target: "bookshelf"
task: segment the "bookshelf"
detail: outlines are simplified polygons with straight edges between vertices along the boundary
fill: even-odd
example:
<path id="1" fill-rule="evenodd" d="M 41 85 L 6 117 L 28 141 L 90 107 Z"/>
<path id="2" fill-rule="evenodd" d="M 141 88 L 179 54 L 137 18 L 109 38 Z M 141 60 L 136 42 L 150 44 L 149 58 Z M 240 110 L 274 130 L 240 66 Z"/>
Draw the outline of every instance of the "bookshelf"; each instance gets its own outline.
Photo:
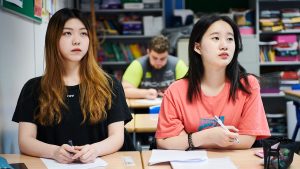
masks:
<path id="1" fill-rule="evenodd" d="M 262 93 L 261 94 L 270 128 L 273 136 L 287 136 L 287 124 L 286 120 L 287 110 L 285 96 L 282 90 L 290 88 L 293 83 L 299 84 L 299 79 L 290 79 L 300 68 L 300 53 L 299 49 L 300 35 L 300 0 L 287 0 L 283 1 L 277 0 L 256 0 L 256 28 L 259 41 L 259 61 L 260 59 L 259 69 L 261 80 Z M 292 73 L 286 77 L 285 75 Z"/>
<path id="2" fill-rule="evenodd" d="M 120 0 L 121 3 L 111 4 L 103 4 L 103 2 L 110 2 L 106 1 L 94 0 L 94 10 L 90 9 L 91 3 L 89 0 L 76 0 L 75 3 L 77 8 L 83 12 L 87 17 L 91 18 L 91 15 L 94 14 L 96 18 L 96 25 L 97 39 L 99 44 L 97 52 L 97 59 L 101 67 L 107 72 L 115 75 L 117 79 L 121 80 L 123 73 L 131 62 L 133 60 L 146 54 L 147 45 L 151 38 L 159 34 L 165 26 L 165 21 L 164 6 L 165 1 L 161 0 L 148 1 L 144 4 L 142 0 Z M 110 1 L 115 3 L 116 1 Z"/>

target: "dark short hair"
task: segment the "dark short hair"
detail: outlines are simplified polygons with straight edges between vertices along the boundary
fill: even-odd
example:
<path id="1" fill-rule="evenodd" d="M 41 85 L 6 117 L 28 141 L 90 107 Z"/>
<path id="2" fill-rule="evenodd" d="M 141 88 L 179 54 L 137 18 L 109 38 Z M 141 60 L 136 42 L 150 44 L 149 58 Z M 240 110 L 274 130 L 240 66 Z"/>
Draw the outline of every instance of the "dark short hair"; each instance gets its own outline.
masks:
<path id="1" fill-rule="evenodd" d="M 168 38 L 162 35 L 158 35 L 160 36 L 156 36 L 152 38 L 148 46 L 148 49 L 151 50 L 152 50 L 158 53 L 163 53 L 169 50 L 169 43 Z"/>

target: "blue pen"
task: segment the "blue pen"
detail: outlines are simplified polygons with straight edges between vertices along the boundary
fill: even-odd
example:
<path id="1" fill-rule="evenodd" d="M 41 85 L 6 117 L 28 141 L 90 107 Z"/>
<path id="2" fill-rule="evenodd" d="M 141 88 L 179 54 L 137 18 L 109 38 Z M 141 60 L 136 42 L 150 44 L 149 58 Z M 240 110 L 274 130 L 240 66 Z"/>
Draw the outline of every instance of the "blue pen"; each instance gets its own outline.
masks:
<path id="1" fill-rule="evenodd" d="M 230 132 L 224 125 L 222 121 L 216 116 L 214 116 L 216 122 L 225 130 L 229 132 Z M 235 142 L 238 143 L 239 143 L 239 142 L 238 138 L 235 138 Z"/>

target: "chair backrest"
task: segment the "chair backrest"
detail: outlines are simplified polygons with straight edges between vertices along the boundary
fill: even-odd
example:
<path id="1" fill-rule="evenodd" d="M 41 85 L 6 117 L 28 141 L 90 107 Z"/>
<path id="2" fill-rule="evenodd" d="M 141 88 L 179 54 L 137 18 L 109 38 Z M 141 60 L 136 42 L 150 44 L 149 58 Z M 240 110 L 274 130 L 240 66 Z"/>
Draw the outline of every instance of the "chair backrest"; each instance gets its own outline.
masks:
<path id="1" fill-rule="evenodd" d="M 149 114 L 158 114 L 160 110 L 160 105 L 157 105 L 149 107 Z"/>

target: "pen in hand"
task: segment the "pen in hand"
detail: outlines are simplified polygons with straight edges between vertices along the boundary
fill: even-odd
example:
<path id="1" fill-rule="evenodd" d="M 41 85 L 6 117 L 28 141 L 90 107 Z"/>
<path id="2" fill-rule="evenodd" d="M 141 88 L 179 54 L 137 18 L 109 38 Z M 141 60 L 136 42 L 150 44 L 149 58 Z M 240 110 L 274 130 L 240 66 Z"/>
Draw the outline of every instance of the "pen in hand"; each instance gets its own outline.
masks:
<path id="1" fill-rule="evenodd" d="M 216 122 L 225 130 L 229 132 L 230 132 L 224 125 L 222 121 L 216 116 L 214 116 Z M 239 142 L 238 138 L 235 138 L 235 142 L 238 143 L 239 143 Z"/>
<path id="2" fill-rule="evenodd" d="M 68 140 L 68 145 L 73 147 L 74 146 L 72 140 Z"/>
<path id="3" fill-rule="evenodd" d="M 73 142 L 72 140 L 68 140 L 68 145 L 72 147 L 74 147 Z M 74 153 L 69 152 L 73 155 Z"/>

